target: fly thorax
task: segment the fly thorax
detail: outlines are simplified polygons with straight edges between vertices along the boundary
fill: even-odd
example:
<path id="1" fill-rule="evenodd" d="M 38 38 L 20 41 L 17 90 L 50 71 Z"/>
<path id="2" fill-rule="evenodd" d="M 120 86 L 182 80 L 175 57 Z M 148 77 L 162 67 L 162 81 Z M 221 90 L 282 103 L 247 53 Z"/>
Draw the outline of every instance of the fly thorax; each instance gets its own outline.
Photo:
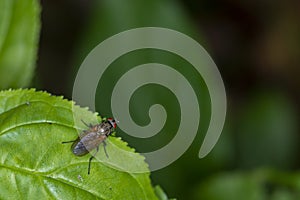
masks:
<path id="1" fill-rule="evenodd" d="M 105 129 L 104 128 L 100 128 L 98 132 L 101 134 L 105 132 Z"/>

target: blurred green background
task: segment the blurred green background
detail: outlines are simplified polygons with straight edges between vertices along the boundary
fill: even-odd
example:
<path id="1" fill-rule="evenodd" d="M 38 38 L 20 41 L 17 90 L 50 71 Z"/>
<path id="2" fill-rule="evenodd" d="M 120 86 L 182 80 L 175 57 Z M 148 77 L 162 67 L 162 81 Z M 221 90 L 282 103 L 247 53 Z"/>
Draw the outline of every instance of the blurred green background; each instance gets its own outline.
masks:
<path id="1" fill-rule="evenodd" d="M 77 70 L 84 58 L 95 46 L 108 37 L 127 29 L 144 26 L 156 26 L 170 28 L 185 33 L 199 42 L 209 53 L 217 65 L 224 81 L 228 100 L 228 109 L 226 123 L 220 139 L 211 153 L 203 159 L 198 158 L 199 149 L 209 122 L 210 112 L 210 101 L 205 84 L 200 76 L 196 76 L 185 61 L 170 53 L 156 50 L 141 50 L 127 54 L 115 61 L 106 73 L 105 78 L 99 83 L 96 100 L 97 104 L 96 110 L 103 116 L 111 116 L 110 99 L 113 87 L 120 76 L 135 65 L 150 62 L 164 63 L 177 69 L 190 81 L 200 100 L 201 118 L 200 129 L 192 145 L 182 157 L 168 167 L 152 173 L 151 177 L 154 185 L 159 184 L 169 196 L 179 199 L 230 200 L 250 200 L 269 199 L 273 200 L 300 199 L 299 146 L 300 81 L 299 77 L 300 49 L 300 1 L 236 1 L 154 0 L 150 1 L 134 0 L 93 0 L 89 1 L 79 0 L 42 0 L 41 32 L 38 56 L 38 64 L 32 86 L 71 99 L 73 81 Z M 136 91 L 130 103 L 130 111 L 137 124 L 144 125 L 149 123 L 148 112 L 149 106 L 159 103 L 165 106 L 169 116 L 165 128 L 157 135 L 148 139 L 133 138 L 118 130 L 117 134 L 140 152 L 146 152 L 160 148 L 169 142 L 176 133 L 180 119 L 179 105 L 170 91 L 160 85 L 147 85 Z"/>

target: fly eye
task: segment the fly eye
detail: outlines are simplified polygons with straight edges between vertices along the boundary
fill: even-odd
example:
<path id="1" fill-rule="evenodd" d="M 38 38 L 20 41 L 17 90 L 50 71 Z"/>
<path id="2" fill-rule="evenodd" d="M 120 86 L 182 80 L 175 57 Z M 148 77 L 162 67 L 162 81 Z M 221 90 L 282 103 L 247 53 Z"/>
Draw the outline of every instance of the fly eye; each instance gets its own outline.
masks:
<path id="1" fill-rule="evenodd" d="M 117 120 L 114 119 L 113 118 L 114 128 L 118 127 L 117 126 L 117 124 L 120 122 L 116 119 Z"/>
<path id="2" fill-rule="evenodd" d="M 114 129 L 115 127 L 116 129 L 117 125 L 116 121 L 112 118 L 108 118 L 109 123 L 113 126 Z"/>
<path id="3" fill-rule="evenodd" d="M 117 124 L 115 120 L 113 120 L 112 123 L 114 128 L 118 127 L 117 126 Z"/>

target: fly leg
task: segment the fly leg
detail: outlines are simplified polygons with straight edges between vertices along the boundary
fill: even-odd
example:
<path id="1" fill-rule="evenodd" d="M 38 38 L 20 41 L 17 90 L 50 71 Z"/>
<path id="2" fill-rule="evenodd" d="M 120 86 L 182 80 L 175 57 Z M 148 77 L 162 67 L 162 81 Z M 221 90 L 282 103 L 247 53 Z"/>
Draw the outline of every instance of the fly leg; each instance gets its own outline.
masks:
<path id="1" fill-rule="evenodd" d="M 109 158 L 108 154 L 106 150 L 106 145 L 107 145 L 105 141 L 103 141 L 104 152 L 105 152 L 107 158 Z"/>
<path id="2" fill-rule="evenodd" d="M 65 141 L 61 143 L 63 144 L 68 143 L 72 143 L 76 141 L 77 140 L 74 140 L 70 141 Z"/>
<path id="3" fill-rule="evenodd" d="M 88 170 L 88 174 L 90 174 L 90 168 L 92 159 L 93 159 L 99 150 L 99 146 L 97 146 L 96 151 L 94 154 L 94 155 L 91 156 L 89 160 Z"/>
<path id="4" fill-rule="evenodd" d="M 82 123 L 88 127 L 90 128 L 94 126 L 92 124 L 88 124 L 81 119 Z"/>

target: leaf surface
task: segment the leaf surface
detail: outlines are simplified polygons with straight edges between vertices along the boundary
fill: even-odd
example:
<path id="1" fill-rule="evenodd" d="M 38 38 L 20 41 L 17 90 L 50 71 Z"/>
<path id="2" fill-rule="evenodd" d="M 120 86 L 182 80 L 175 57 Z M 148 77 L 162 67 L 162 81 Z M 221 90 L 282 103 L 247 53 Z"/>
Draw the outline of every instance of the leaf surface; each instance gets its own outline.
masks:
<path id="1" fill-rule="evenodd" d="M 20 1 L 16 0 L 0 0 L 0 6 L 1 10 L 0 15 L 0 88 L 2 89 L 11 87 L 15 88 L 28 86 L 32 78 L 36 61 L 40 26 L 40 6 L 37 0 L 24 0 Z"/>
<path id="2" fill-rule="evenodd" d="M 80 120 L 93 124 L 101 122 L 101 118 L 87 109 L 74 105 L 74 103 L 66 100 L 61 97 L 53 96 L 45 92 L 37 92 L 33 90 L 10 90 L 0 92 L 0 175 L 1 179 L 0 184 L 0 199 L 122 199 L 157 199 L 154 193 L 149 177 L 149 171 L 143 157 L 130 148 L 120 138 L 110 137 L 107 140 L 107 150 L 109 157 L 108 159 L 105 155 L 101 144 L 96 157 L 91 164 L 91 175 L 87 174 L 88 163 L 91 153 L 81 157 L 74 156 L 70 149 L 71 144 L 62 144 L 62 141 L 66 141 L 75 140 L 83 129 L 88 129 Z"/>

